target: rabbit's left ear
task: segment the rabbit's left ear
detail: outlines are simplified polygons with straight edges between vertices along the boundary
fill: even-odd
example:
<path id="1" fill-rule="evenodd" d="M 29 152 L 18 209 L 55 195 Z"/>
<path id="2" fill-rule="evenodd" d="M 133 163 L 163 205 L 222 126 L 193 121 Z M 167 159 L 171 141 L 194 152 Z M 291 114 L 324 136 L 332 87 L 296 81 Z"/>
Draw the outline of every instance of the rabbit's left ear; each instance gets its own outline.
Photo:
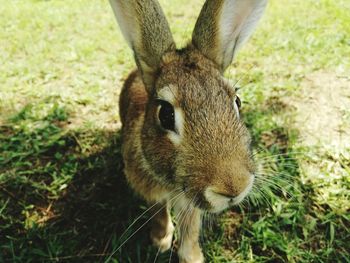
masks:
<path id="1" fill-rule="evenodd" d="M 152 77 L 154 73 L 159 67 L 162 57 L 164 53 L 175 49 L 175 44 L 167 21 L 157 0 L 109 0 L 117 20 L 125 39 L 134 52 L 136 63 L 142 74 L 143 80 L 146 85 L 147 92 L 151 92 L 152 86 Z"/>
<path id="2" fill-rule="evenodd" d="M 267 3 L 267 0 L 206 0 L 195 26 L 195 27 L 192 37 L 192 44 L 196 47 L 206 56 L 215 62 L 223 72 L 228 67 L 237 51 L 241 46 L 249 37 L 253 31 L 262 15 Z"/>

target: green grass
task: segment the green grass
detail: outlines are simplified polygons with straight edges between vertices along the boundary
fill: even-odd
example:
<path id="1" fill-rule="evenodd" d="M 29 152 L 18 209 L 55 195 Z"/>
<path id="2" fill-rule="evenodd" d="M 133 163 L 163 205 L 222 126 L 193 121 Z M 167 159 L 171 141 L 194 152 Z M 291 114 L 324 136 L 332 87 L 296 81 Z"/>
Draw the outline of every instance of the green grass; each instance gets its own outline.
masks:
<path id="1" fill-rule="evenodd" d="M 125 229 L 146 209 L 145 203 L 128 188 L 122 173 L 119 132 L 118 97 L 123 80 L 134 66 L 132 55 L 121 35 L 107 1 L 59 0 L 46 1 L 34 0 L 0 0 L 0 255 L 0 262 L 104 262 L 126 238 L 120 238 Z M 240 80 L 244 119 L 252 133 L 257 159 L 265 176 L 280 186 L 261 184 L 266 196 L 255 194 L 247 205 L 234 208 L 217 217 L 205 219 L 201 241 L 207 262 L 350 262 L 350 206 L 350 148 L 340 150 L 336 146 L 313 145 L 305 144 L 302 139 L 302 127 L 293 125 L 296 113 L 293 105 L 287 102 L 301 100 L 301 89 L 305 80 L 314 72 L 327 72 L 334 75 L 348 78 L 350 70 L 350 2 L 346 0 L 335 1 L 327 0 L 271 0 L 266 13 L 258 29 L 227 72 L 227 77 Z M 162 5 L 168 18 L 177 43 L 184 46 L 187 42 L 203 1 L 163 1 Z M 148 241 L 148 229 L 146 225 L 115 253 L 111 262 L 153 262 L 157 252 Z M 151 215 L 146 213 L 128 232 L 126 237 L 133 234 Z M 168 262 L 169 253 L 158 256 L 158 262 Z M 346 128 L 350 115 L 350 109 L 343 111 Z"/>

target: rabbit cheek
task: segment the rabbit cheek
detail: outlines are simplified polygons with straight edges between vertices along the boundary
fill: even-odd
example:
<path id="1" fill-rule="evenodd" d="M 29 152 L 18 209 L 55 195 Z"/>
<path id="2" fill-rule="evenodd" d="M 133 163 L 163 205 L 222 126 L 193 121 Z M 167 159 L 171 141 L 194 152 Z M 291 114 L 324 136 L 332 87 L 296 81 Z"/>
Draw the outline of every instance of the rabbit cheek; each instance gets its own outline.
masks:
<path id="1" fill-rule="evenodd" d="M 206 189 L 208 180 L 202 180 L 197 177 L 191 176 L 181 176 L 182 173 L 177 170 L 177 174 L 178 184 L 182 186 L 182 189 L 186 194 L 187 199 L 191 201 L 196 207 L 202 210 L 209 210 L 211 209 L 211 205 L 207 200 L 204 194 L 204 189 Z"/>
<path id="2" fill-rule="evenodd" d="M 166 183 L 171 183 L 174 179 L 174 166 L 173 166 L 175 159 L 175 151 L 174 147 L 172 143 L 163 131 L 160 130 L 151 125 L 151 126 L 144 126 L 144 133 L 142 136 L 142 146 L 143 154 L 147 162 L 151 167 L 153 171 L 164 179 Z"/>
<path id="3" fill-rule="evenodd" d="M 167 180 L 174 181 L 174 169 L 173 165 L 175 158 L 174 153 L 173 155 L 174 150 L 170 141 L 166 138 L 159 139 L 160 138 L 154 138 L 147 141 L 147 145 L 144 145 L 144 155 L 147 161 L 155 172 L 159 175 L 165 176 Z"/>

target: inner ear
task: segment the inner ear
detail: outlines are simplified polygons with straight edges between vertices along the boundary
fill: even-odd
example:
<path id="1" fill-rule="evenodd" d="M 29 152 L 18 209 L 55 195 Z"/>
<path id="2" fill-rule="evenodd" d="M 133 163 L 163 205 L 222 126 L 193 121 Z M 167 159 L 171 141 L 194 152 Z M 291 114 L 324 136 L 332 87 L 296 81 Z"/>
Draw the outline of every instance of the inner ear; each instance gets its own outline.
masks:
<path id="1" fill-rule="evenodd" d="M 133 50 L 136 63 L 142 75 L 142 77 L 148 93 L 150 93 L 154 85 L 155 75 L 159 69 L 162 58 L 166 52 L 175 50 L 175 44 L 167 21 L 160 5 L 157 0 L 138 1 L 124 0 L 110 0 L 110 2 L 119 25 L 127 43 Z"/>
<path id="2" fill-rule="evenodd" d="M 241 46 L 249 37 L 259 21 L 266 6 L 267 0 L 206 0 L 196 23 L 192 36 L 192 44 L 202 52 L 206 56 L 217 64 L 223 72 L 228 67 L 237 51 Z"/>

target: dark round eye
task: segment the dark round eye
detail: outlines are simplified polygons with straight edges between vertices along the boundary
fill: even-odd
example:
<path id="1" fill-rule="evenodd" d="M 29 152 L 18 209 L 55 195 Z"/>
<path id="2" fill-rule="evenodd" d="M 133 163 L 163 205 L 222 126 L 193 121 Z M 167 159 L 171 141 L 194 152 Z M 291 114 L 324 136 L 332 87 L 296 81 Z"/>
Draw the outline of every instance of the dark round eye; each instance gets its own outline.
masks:
<path id="1" fill-rule="evenodd" d="M 162 127 L 163 128 L 167 130 L 170 130 L 175 131 L 175 118 L 174 109 L 172 105 L 168 102 L 163 100 L 157 100 L 158 104 L 159 102 L 160 107 L 158 115 L 159 120 Z"/>
<path id="2" fill-rule="evenodd" d="M 239 110 L 241 107 L 241 101 L 239 97 L 237 95 L 235 101 L 235 102 Z"/>

